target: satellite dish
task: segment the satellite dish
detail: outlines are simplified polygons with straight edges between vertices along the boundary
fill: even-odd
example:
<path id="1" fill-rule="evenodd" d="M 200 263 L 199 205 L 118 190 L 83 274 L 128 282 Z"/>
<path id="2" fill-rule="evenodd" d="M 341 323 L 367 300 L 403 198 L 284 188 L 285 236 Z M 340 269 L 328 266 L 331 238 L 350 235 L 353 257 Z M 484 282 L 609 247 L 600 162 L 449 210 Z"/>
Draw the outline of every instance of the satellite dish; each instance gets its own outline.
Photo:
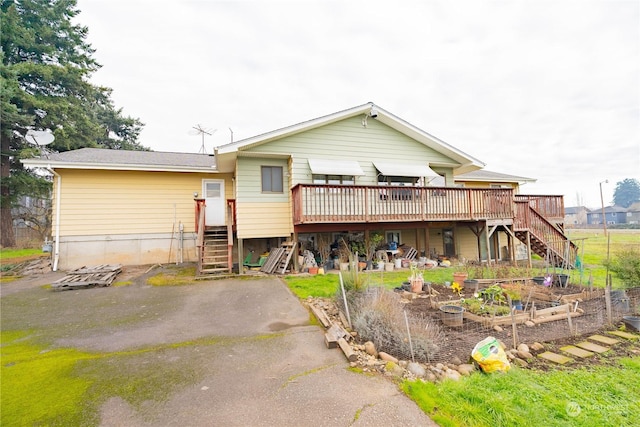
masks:
<path id="1" fill-rule="evenodd" d="M 38 146 L 44 146 L 49 144 L 53 142 L 55 138 L 53 134 L 48 131 L 44 131 L 28 130 L 25 136 L 26 141 L 30 143 L 34 144 Z"/>

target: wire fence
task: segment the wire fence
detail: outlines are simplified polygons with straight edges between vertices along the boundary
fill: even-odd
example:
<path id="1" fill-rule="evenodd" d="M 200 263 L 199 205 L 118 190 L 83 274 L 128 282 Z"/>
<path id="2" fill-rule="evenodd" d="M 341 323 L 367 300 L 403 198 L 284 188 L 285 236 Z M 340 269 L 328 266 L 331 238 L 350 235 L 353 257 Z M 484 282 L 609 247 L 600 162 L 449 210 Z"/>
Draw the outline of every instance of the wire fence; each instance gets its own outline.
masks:
<path id="1" fill-rule="evenodd" d="M 378 350 L 387 352 L 402 360 L 433 363 L 441 362 L 448 363 L 456 358 L 462 361 L 468 360 L 475 345 L 490 335 L 500 340 L 509 348 L 515 348 L 521 343 L 531 344 L 535 342 L 546 343 L 565 340 L 574 337 L 590 334 L 617 323 L 626 315 L 640 312 L 640 287 L 621 291 L 614 290 L 608 295 L 606 290 L 572 285 L 565 288 L 540 286 L 530 282 L 518 284 L 520 292 L 528 298 L 515 308 L 504 307 L 499 314 L 474 313 L 460 296 L 443 287 L 434 287 L 430 293 L 395 292 L 378 288 L 372 288 L 348 300 L 353 326 L 361 340 L 374 342 Z"/>

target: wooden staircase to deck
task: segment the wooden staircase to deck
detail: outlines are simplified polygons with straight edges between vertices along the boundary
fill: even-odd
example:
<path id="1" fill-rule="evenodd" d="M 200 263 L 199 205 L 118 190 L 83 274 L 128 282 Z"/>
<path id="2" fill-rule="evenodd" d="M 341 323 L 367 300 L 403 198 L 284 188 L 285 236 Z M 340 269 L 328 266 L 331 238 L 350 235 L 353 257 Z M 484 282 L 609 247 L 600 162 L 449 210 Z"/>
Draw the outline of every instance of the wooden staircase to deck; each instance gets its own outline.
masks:
<path id="1" fill-rule="evenodd" d="M 517 238 L 525 244 L 530 243 L 531 250 L 554 266 L 568 268 L 573 268 L 575 262 L 577 250 L 577 246 L 567 238 L 562 229 L 548 220 L 527 202 L 516 201 L 516 217 L 514 223 L 514 233 Z"/>
<path id="2" fill-rule="evenodd" d="M 217 227 L 205 227 L 202 237 L 202 242 L 200 249 L 198 267 L 198 275 L 225 275 L 231 273 L 229 258 L 228 231 L 227 226 L 221 226 Z"/>

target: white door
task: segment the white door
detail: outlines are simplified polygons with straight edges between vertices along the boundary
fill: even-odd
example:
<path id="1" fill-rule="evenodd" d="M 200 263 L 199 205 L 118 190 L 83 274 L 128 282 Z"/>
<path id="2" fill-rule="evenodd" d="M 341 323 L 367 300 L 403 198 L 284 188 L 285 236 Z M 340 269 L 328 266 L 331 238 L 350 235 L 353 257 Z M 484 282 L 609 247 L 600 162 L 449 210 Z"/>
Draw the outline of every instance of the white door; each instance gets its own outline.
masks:
<path id="1" fill-rule="evenodd" d="M 226 211 L 224 192 L 224 180 L 203 180 L 203 193 L 205 200 L 205 225 L 208 226 L 225 225 L 225 209 Z"/>

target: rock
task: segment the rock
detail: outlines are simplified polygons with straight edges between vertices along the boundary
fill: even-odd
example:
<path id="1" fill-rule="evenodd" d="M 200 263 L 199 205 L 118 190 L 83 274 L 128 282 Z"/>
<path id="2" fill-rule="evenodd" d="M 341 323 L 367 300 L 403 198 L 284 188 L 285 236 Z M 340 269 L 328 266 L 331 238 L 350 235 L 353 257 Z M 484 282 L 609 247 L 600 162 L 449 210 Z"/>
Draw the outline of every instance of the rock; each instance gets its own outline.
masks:
<path id="1" fill-rule="evenodd" d="M 453 370 L 457 370 L 457 364 L 449 363 L 445 366 L 449 369 Z"/>
<path id="2" fill-rule="evenodd" d="M 516 359 L 516 357 L 513 352 L 509 351 L 510 352 L 506 352 L 507 358 L 510 360 Z"/>
<path id="3" fill-rule="evenodd" d="M 445 366 L 441 363 L 437 363 L 435 367 L 436 369 L 441 370 L 441 371 L 445 369 Z"/>
<path id="4" fill-rule="evenodd" d="M 523 343 L 522 343 L 518 345 L 517 349 L 520 353 L 520 351 L 525 352 L 530 352 L 529 346 L 527 344 Z"/>
<path id="5" fill-rule="evenodd" d="M 431 382 L 436 382 L 437 380 L 437 378 L 435 374 L 431 372 L 427 372 L 424 378 L 428 381 Z"/>
<path id="6" fill-rule="evenodd" d="M 384 352 L 379 352 L 378 355 L 379 358 L 387 362 L 392 362 L 397 364 L 398 363 L 398 359 Z"/>
<path id="7" fill-rule="evenodd" d="M 535 323 L 533 321 L 529 320 L 527 320 L 524 324 L 528 327 L 535 327 Z"/>
<path id="8" fill-rule="evenodd" d="M 375 357 L 379 356 L 375 346 L 373 342 L 369 341 L 367 341 L 364 345 L 364 349 L 366 353 Z"/>
<path id="9" fill-rule="evenodd" d="M 520 359 L 529 359 L 533 358 L 533 356 L 530 352 L 526 351 L 519 351 L 518 350 L 517 355 Z"/>
<path id="10" fill-rule="evenodd" d="M 445 373 L 445 378 L 457 381 L 458 380 L 462 377 L 461 376 L 459 372 L 455 370 L 447 370 Z"/>
<path id="11" fill-rule="evenodd" d="M 409 363 L 408 361 L 404 360 L 400 360 L 398 363 L 402 368 L 407 369 L 407 367 Z"/>
<path id="12" fill-rule="evenodd" d="M 529 363 L 524 360 L 516 358 L 517 359 L 514 359 L 513 363 L 518 366 L 523 367 L 527 367 Z"/>
<path id="13" fill-rule="evenodd" d="M 424 377 L 426 374 L 426 370 L 423 366 L 418 363 L 413 362 L 409 362 L 407 365 L 407 370 L 417 377 Z"/>
<path id="14" fill-rule="evenodd" d="M 452 357 L 450 362 L 455 365 L 460 365 L 462 362 L 459 357 L 455 356 L 453 357 Z"/>
<path id="15" fill-rule="evenodd" d="M 496 325 L 493 327 L 494 331 L 498 332 L 502 332 L 503 330 L 502 326 Z"/>
<path id="16" fill-rule="evenodd" d="M 536 351 L 540 351 L 544 350 L 544 346 L 540 343 L 538 342 L 534 342 L 531 346 L 531 350 Z"/>
<path id="17" fill-rule="evenodd" d="M 466 376 L 470 375 L 475 369 L 475 366 L 472 364 L 462 364 L 460 365 L 459 365 L 457 370 L 461 375 Z"/>

